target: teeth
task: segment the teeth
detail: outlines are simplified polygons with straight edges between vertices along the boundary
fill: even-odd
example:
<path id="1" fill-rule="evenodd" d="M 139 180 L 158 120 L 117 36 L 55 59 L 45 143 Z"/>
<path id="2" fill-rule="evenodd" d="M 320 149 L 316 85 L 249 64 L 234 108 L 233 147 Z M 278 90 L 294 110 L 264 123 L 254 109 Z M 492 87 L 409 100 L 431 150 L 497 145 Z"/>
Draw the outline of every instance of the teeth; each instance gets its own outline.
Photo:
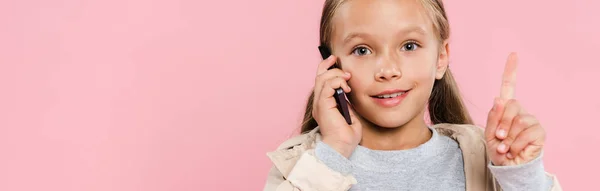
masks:
<path id="1" fill-rule="evenodd" d="M 403 92 L 398 92 L 400 93 L 396 93 L 390 94 L 376 96 L 379 98 L 393 98 L 401 95 L 405 93 Z"/>

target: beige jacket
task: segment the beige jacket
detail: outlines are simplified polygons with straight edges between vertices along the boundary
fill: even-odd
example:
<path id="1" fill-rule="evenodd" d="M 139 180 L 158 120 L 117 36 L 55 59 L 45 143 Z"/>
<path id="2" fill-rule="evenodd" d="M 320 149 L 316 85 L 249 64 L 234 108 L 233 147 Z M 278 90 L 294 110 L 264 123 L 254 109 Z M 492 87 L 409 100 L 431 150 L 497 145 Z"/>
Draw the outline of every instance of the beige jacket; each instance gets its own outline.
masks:
<path id="1" fill-rule="evenodd" d="M 267 191 L 310 191 L 314 190 L 323 191 L 345 191 L 350 189 L 352 185 L 357 183 L 356 179 L 350 175 L 344 175 L 329 168 L 315 157 L 314 150 L 317 140 L 321 140 L 321 136 L 317 128 L 308 133 L 300 135 L 288 140 L 281 144 L 277 150 L 267 153 L 273 164 L 268 176 L 264 190 Z M 433 127 L 441 134 L 452 138 L 458 142 L 463 154 L 465 178 L 466 178 L 466 191 L 498 191 L 502 190 L 497 182 L 487 167 L 489 160 L 487 156 L 483 129 L 476 126 L 469 125 L 438 124 Z M 552 191 L 557 191 L 562 190 L 556 177 L 553 174 L 545 173 L 553 178 L 553 184 Z"/>

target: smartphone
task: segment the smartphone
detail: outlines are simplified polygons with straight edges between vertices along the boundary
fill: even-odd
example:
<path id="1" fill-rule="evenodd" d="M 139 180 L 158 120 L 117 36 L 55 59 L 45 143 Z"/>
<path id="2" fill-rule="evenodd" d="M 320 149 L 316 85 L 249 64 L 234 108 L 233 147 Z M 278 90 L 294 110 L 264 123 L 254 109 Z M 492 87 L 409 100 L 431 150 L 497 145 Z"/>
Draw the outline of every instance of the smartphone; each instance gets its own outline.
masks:
<path id="1" fill-rule="evenodd" d="M 340 87 L 340 88 L 336 89 L 334 97 L 336 101 L 338 109 L 349 125 L 352 124 L 349 112 L 348 105 L 346 97 L 344 90 Z M 331 54 L 331 52 L 329 48 L 325 45 L 320 45 L 318 48 L 321 55 L 323 59 L 327 59 Z M 338 68 L 337 63 L 333 65 L 328 69 Z"/>

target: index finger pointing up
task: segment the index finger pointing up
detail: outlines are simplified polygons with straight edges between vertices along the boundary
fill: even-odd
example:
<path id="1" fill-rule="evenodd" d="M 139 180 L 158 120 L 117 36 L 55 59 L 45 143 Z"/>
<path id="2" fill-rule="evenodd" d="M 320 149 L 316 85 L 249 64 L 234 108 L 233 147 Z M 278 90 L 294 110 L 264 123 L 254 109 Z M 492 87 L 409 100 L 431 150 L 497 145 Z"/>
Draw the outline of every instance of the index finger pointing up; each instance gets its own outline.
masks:
<path id="1" fill-rule="evenodd" d="M 505 66 L 504 72 L 503 74 L 501 87 L 500 94 L 500 98 L 504 101 L 506 101 L 515 97 L 516 76 L 517 64 L 517 57 L 516 53 L 511 53 L 509 56 Z"/>

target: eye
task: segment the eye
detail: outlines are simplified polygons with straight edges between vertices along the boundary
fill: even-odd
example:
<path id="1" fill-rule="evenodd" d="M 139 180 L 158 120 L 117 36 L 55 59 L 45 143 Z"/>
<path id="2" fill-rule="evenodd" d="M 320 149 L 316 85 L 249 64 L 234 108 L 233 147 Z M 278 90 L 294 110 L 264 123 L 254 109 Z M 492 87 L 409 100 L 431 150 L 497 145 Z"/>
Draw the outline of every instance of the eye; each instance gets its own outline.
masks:
<path id="1" fill-rule="evenodd" d="M 355 48 L 352 52 L 353 54 L 361 56 L 364 55 L 371 54 L 371 52 L 368 48 L 364 47 L 359 47 Z"/>
<path id="2" fill-rule="evenodd" d="M 409 42 L 405 44 L 404 44 L 402 48 L 403 50 L 408 51 L 412 51 L 416 50 L 419 46 L 417 43 L 413 42 Z"/>

